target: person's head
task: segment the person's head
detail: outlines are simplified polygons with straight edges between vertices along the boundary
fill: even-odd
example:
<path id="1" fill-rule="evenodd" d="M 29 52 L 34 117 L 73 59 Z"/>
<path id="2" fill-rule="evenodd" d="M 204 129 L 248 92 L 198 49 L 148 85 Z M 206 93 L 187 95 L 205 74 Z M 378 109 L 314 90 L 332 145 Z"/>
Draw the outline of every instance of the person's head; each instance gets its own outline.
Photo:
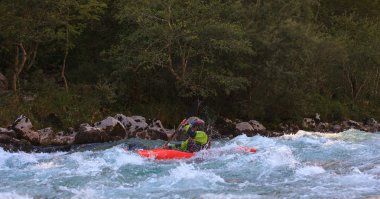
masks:
<path id="1" fill-rule="evenodd" d="M 189 137 L 194 138 L 196 134 L 196 131 L 203 130 L 204 126 L 205 126 L 205 122 L 203 120 L 199 119 L 196 119 L 192 121 L 191 122 L 188 126 L 186 130 L 188 136 L 191 136 Z"/>

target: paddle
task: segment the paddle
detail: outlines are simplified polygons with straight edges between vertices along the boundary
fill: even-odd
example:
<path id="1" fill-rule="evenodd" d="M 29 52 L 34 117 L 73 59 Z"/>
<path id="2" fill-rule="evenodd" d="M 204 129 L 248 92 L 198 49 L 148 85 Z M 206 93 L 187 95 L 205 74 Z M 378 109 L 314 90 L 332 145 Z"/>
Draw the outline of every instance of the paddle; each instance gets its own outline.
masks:
<path id="1" fill-rule="evenodd" d="M 184 119 L 178 126 L 174 133 L 169 137 L 171 138 L 168 138 L 168 140 L 163 146 L 164 149 L 172 140 L 180 129 L 180 128 L 184 126 L 184 122 L 185 123 L 187 119 Z"/>

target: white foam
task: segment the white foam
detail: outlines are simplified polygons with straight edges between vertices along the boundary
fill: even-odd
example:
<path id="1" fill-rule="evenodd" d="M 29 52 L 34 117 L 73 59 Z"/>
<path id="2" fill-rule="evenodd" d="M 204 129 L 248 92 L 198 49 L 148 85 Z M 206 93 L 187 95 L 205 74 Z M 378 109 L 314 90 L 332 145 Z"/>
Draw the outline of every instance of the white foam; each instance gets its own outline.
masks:
<path id="1" fill-rule="evenodd" d="M 60 190 L 69 192 L 73 194 L 74 195 L 70 198 L 73 199 L 97 199 L 104 198 L 106 197 L 102 197 L 95 189 L 91 188 L 83 188 L 79 189 L 71 188 L 60 186 L 59 188 Z"/>
<path id="2" fill-rule="evenodd" d="M 100 198 L 99 194 L 93 189 L 82 189 L 78 190 L 74 190 L 72 191 L 75 195 L 71 198 L 74 199 L 91 199 Z"/>
<path id="3" fill-rule="evenodd" d="M 42 162 L 34 166 L 35 169 L 40 169 L 44 170 L 45 169 L 49 169 L 57 167 L 58 165 L 52 161 L 48 161 L 50 162 Z"/>
<path id="4" fill-rule="evenodd" d="M 299 165 L 299 161 L 297 161 L 293 154 L 292 150 L 287 146 L 278 146 L 274 148 L 266 154 L 267 156 L 265 161 L 272 167 L 287 166 L 291 168 L 295 168 L 298 163 Z"/>
<path id="5" fill-rule="evenodd" d="M 145 160 L 134 152 L 128 152 L 123 149 L 119 147 L 115 147 L 111 149 L 106 151 L 104 155 L 104 159 L 106 159 L 106 161 L 116 169 L 122 166 L 130 164 L 131 165 L 142 165 L 147 163 Z"/>
<path id="6" fill-rule="evenodd" d="M 206 193 L 208 194 L 203 194 L 199 197 L 202 199 L 259 199 L 270 198 L 268 197 L 258 195 L 250 194 L 244 194 L 240 195 L 234 194 L 222 194 Z"/>
<path id="7" fill-rule="evenodd" d="M 17 193 L 13 192 L 6 192 L 4 193 L 0 193 L 0 198 L 3 199 L 32 199 L 34 198 L 27 195 L 21 195 Z"/>
<path id="8" fill-rule="evenodd" d="M 214 189 L 217 183 L 224 183 L 223 177 L 222 178 L 211 171 L 197 168 L 193 164 L 180 163 L 176 168 L 169 170 L 169 175 L 164 176 L 160 177 L 154 176 L 147 180 L 142 186 L 151 189 L 156 185 L 159 190 L 166 189 L 177 189 L 181 190 L 186 189 L 186 190 L 191 189 Z"/>
<path id="9" fill-rule="evenodd" d="M 342 135 L 338 133 L 326 133 L 316 132 L 312 132 L 300 130 L 295 134 L 287 134 L 280 137 L 284 139 L 297 140 L 303 137 L 309 137 L 317 139 L 320 138 L 337 139 L 341 137 Z"/>
<path id="10" fill-rule="evenodd" d="M 307 166 L 300 168 L 296 170 L 296 175 L 303 176 L 310 176 L 324 173 L 326 172 L 322 167 L 316 166 Z"/>

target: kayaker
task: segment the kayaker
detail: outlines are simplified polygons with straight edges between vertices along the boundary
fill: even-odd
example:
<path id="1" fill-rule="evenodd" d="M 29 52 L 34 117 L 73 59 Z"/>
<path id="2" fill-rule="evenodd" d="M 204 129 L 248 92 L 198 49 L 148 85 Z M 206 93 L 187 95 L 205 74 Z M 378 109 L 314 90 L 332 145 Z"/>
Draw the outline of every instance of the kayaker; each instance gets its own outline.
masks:
<path id="1" fill-rule="evenodd" d="M 203 120 L 196 117 L 191 117 L 187 119 L 186 119 L 181 122 L 180 127 L 179 133 L 186 133 L 188 137 L 188 139 L 180 144 L 170 145 L 165 146 L 164 148 L 169 149 L 177 149 L 183 151 L 192 152 L 196 152 L 201 150 L 210 148 L 211 143 L 206 133 L 202 130 L 204 127 L 205 123 Z"/>

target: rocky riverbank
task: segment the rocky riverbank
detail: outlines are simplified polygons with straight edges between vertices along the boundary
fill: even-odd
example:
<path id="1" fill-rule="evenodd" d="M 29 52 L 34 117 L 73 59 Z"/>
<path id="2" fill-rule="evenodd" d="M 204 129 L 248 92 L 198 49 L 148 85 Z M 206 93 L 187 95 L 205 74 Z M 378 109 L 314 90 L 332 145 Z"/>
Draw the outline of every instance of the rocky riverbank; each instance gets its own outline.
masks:
<path id="1" fill-rule="evenodd" d="M 35 151 L 37 152 L 44 148 L 49 148 L 44 151 L 58 151 L 62 150 L 66 151 L 77 145 L 95 143 L 100 143 L 116 141 L 132 138 L 137 138 L 153 140 L 155 139 L 168 140 L 176 130 L 174 129 L 168 129 L 163 126 L 160 120 L 151 119 L 147 119 L 141 116 L 126 116 L 122 114 L 118 114 L 112 117 L 110 116 L 101 121 L 91 124 L 85 123 L 76 128 L 70 128 L 66 131 L 54 132 L 51 127 L 35 130 L 32 123 L 28 117 L 24 115 L 19 116 L 11 125 L 5 128 L 0 128 L 0 145 L 4 150 L 13 152 L 20 151 L 31 152 Z M 233 121 L 226 118 L 219 118 L 213 126 L 208 126 L 207 132 L 212 139 L 227 138 L 232 138 L 242 134 L 249 136 L 253 136 L 259 134 L 263 136 L 272 137 L 295 133 L 299 130 L 304 130 L 328 133 L 338 133 L 352 128 L 368 132 L 375 132 L 380 131 L 380 124 L 373 118 L 360 122 L 349 120 L 341 122 L 332 123 L 322 122 L 317 114 L 315 118 L 304 118 L 302 126 L 287 124 L 280 124 L 280 129 L 276 131 L 269 130 L 258 121 L 254 120 L 244 121 L 237 120 Z M 187 137 L 179 135 L 174 139 L 178 140 L 183 140 Z"/>

